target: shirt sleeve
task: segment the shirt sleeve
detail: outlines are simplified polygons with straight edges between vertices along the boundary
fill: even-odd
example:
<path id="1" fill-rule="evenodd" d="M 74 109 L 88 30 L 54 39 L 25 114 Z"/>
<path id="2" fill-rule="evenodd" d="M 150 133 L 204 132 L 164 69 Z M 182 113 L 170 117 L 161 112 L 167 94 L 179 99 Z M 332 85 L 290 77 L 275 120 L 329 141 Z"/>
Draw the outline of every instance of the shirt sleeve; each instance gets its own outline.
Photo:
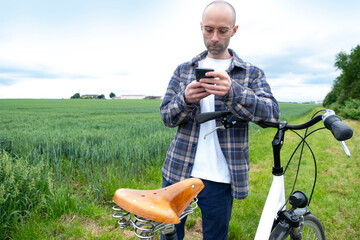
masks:
<path id="1" fill-rule="evenodd" d="M 241 71 L 246 71 L 245 75 L 244 82 L 240 81 L 237 75 L 239 73 L 230 74 L 233 80 L 231 88 L 228 94 L 222 98 L 222 100 L 236 116 L 243 120 L 255 122 L 263 121 L 278 122 L 280 112 L 278 104 L 272 93 L 269 85 L 266 80 L 264 72 L 260 69 L 252 65 Z"/>
<path id="2" fill-rule="evenodd" d="M 184 71 L 180 65 L 175 71 L 170 81 L 164 97 L 162 102 L 160 106 L 160 111 L 162 120 L 166 126 L 171 127 L 175 127 L 186 121 L 193 116 L 197 106 L 195 103 L 190 105 L 185 102 L 184 96 L 184 92 L 187 84 L 191 82 L 191 75 L 189 71 Z"/>

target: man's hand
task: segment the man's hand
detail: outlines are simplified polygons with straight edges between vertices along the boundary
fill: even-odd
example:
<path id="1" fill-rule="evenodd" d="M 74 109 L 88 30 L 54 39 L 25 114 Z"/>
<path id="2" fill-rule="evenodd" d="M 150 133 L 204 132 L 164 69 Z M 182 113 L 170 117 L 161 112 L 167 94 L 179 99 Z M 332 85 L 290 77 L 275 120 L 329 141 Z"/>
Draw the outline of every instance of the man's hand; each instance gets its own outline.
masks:
<path id="1" fill-rule="evenodd" d="M 207 72 L 206 74 L 207 78 L 200 79 L 200 86 L 205 89 L 207 93 L 216 95 L 220 96 L 224 96 L 228 94 L 230 90 L 232 83 L 232 81 L 229 75 L 224 71 L 214 71 L 212 72 Z"/>
<path id="2" fill-rule="evenodd" d="M 201 85 L 203 85 L 199 82 L 193 81 L 186 87 L 184 94 L 185 102 L 188 104 L 192 104 L 197 102 L 206 97 L 210 95 L 212 93 L 208 93 Z"/>

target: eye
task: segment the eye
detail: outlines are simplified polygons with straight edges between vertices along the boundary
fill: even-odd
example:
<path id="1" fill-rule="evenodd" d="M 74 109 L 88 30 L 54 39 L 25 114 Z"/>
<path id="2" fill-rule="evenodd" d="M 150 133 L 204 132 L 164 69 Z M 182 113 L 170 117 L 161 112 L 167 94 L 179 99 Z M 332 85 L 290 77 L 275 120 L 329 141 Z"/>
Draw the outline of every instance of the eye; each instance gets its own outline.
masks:
<path id="1" fill-rule="evenodd" d="M 229 29 L 227 28 L 221 28 L 218 30 L 220 34 L 224 34 L 228 33 Z"/>
<path id="2" fill-rule="evenodd" d="M 205 32 L 210 34 L 214 32 L 214 28 L 210 27 L 206 27 L 204 28 Z"/>

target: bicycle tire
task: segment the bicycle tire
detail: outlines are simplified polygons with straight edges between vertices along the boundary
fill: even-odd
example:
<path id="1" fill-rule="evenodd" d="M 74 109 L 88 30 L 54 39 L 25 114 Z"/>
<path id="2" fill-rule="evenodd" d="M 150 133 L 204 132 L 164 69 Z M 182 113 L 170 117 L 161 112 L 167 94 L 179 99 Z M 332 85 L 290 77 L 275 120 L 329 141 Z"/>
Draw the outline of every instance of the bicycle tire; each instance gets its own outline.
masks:
<path id="1" fill-rule="evenodd" d="M 320 221 L 315 215 L 311 214 L 307 214 L 303 216 L 304 218 L 304 220 L 301 227 L 302 237 L 302 239 L 310 239 L 325 240 L 326 238 L 324 229 Z"/>
<path id="2" fill-rule="evenodd" d="M 302 229 L 302 233 L 303 239 L 312 239 L 314 238 L 309 238 L 309 236 L 316 236 L 316 239 L 321 240 L 325 240 L 326 238 L 324 229 L 320 221 L 315 215 L 311 214 L 308 214 L 304 216 L 304 221 Z"/>

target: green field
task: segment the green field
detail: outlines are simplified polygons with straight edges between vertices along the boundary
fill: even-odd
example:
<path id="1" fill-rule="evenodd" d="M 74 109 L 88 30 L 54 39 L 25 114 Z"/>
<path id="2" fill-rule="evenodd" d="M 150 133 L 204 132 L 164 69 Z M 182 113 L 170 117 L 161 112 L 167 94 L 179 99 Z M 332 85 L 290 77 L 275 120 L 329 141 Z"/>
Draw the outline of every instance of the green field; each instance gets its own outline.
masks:
<path id="1" fill-rule="evenodd" d="M 160 100 L 0 100 L 0 239 L 99 239 L 127 239 L 128 232 L 120 230 L 111 216 L 111 198 L 116 189 L 121 187 L 154 189 L 161 186 L 161 167 L 167 148 L 176 129 L 166 128 L 161 122 L 159 110 Z M 355 128 L 355 137 L 347 143 L 354 157 L 347 160 L 340 147 L 327 130 L 314 135 L 311 142 L 316 145 L 313 149 L 318 155 L 319 175 L 314 198 L 310 209 L 322 220 L 329 239 L 359 239 L 359 212 L 356 207 L 359 196 L 359 149 L 355 147 L 355 142 L 359 139 L 356 133 L 360 128 L 358 121 L 349 123 Z M 250 195 L 246 200 L 235 201 L 230 230 L 230 239 L 253 239 L 257 225 L 271 180 L 271 142 L 274 130 L 251 127 L 250 146 L 252 164 L 250 175 Z M 281 103 L 281 119 L 293 122 L 300 122 L 302 116 L 307 115 L 317 106 L 313 105 Z M 299 181 L 300 186 L 311 189 L 312 163 L 310 160 L 303 163 L 302 177 Z M 189 235 L 196 239 L 197 223 L 200 215 L 198 210 L 188 221 Z M 292 147 L 295 143 L 295 134 L 289 134 L 285 141 Z M 291 187 L 292 175 L 296 168 L 290 165 L 287 186 Z M 292 153 L 285 148 L 283 158 Z"/>

